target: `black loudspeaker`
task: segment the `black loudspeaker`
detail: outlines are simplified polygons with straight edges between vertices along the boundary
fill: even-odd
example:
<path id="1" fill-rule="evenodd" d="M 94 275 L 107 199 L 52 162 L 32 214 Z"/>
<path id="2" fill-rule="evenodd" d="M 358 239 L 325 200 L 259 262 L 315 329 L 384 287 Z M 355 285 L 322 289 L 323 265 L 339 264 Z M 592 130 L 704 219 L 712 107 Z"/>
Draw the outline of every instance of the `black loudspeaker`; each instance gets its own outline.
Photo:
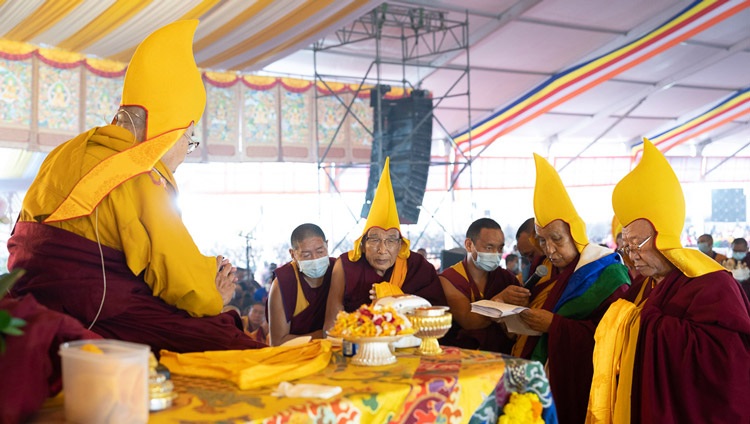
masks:
<path id="1" fill-rule="evenodd" d="M 714 189 L 712 192 L 712 214 L 711 221 L 718 222 L 746 222 L 746 198 L 743 189 Z"/>
<path id="2" fill-rule="evenodd" d="M 464 248 L 457 247 L 449 250 L 441 250 L 441 257 L 440 272 L 441 272 L 450 267 L 461 261 L 465 258 L 467 253 Z"/>
<path id="3" fill-rule="evenodd" d="M 420 90 L 415 90 L 410 97 L 392 100 L 381 99 L 380 114 L 375 103 L 374 108 L 375 135 L 372 148 L 370 170 L 365 202 L 363 206 L 361 216 L 367 218 L 373 197 L 379 181 L 386 157 L 390 157 L 390 175 L 401 224 L 413 224 L 417 223 L 426 187 L 431 155 L 432 135 L 432 99 Z"/>

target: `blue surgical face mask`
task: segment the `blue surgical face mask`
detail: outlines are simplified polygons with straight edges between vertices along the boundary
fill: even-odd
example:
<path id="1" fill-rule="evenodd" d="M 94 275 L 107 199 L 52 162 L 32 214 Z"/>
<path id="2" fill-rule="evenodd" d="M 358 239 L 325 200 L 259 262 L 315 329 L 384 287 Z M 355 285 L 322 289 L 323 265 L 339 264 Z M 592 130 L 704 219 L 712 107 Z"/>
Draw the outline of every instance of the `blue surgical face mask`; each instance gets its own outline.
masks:
<path id="1" fill-rule="evenodd" d="M 708 242 L 699 242 L 697 245 L 698 249 L 705 254 L 709 254 L 711 251 L 711 247 Z"/>
<path id="2" fill-rule="evenodd" d="M 493 271 L 499 267 L 501 261 L 501 257 L 499 253 L 477 252 L 477 259 L 473 261 L 477 267 L 485 271 L 489 272 Z"/>
<path id="3" fill-rule="evenodd" d="M 317 259 L 301 261 L 298 261 L 299 268 L 301 272 L 309 277 L 314 278 L 319 278 L 325 275 L 329 265 L 329 260 L 328 256 L 324 256 Z"/>
<path id="4" fill-rule="evenodd" d="M 744 260 L 744 259 L 746 256 L 747 252 L 741 252 L 733 251 L 732 254 L 732 258 L 738 261 Z"/>

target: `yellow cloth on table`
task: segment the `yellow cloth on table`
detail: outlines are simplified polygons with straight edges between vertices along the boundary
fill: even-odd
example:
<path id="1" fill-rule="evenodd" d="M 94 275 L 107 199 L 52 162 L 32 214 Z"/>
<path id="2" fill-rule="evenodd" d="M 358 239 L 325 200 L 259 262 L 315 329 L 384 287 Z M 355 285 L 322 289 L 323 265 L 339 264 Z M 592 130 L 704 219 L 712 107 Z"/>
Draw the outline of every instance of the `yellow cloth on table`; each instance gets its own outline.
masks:
<path id="1" fill-rule="evenodd" d="M 232 381 L 242 390 L 246 390 L 293 380 L 319 372 L 328 366 L 331 356 L 331 343 L 326 340 L 316 340 L 305 345 L 272 347 L 254 350 L 209 351 L 183 354 L 162 350 L 160 362 L 168 368 L 172 373 L 193 376 L 218 378 Z"/>
<path id="2" fill-rule="evenodd" d="M 376 298 L 381 298 L 391 296 L 403 295 L 404 294 L 399 285 L 394 284 L 386 282 L 379 283 L 373 284 L 374 290 L 375 288 Z"/>

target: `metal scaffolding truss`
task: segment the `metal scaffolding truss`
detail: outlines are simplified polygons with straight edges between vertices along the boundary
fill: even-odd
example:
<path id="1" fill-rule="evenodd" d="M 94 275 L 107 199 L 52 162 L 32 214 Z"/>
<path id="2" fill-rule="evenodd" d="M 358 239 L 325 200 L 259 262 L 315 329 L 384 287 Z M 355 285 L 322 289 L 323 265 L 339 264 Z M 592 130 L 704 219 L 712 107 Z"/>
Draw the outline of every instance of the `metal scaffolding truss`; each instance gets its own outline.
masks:
<path id="1" fill-rule="evenodd" d="M 313 56 L 316 82 L 326 88 L 328 93 L 316 92 L 316 114 L 320 108 L 320 100 L 332 96 L 345 110 L 333 136 L 326 140 L 320 140 L 320 131 L 316 135 L 317 147 L 325 149 L 318 159 L 318 167 L 324 171 L 335 188 L 337 179 L 329 173 L 329 168 L 362 167 L 379 164 L 361 163 L 333 163 L 326 158 L 331 147 L 339 136 L 347 117 L 351 116 L 371 137 L 380 132 L 381 122 L 374 122 L 375 128 L 369 128 L 351 109 L 358 93 L 367 87 L 399 86 L 409 90 L 431 89 L 422 85 L 425 77 L 437 69 L 450 69 L 456 71 L 456 78 L 444 93 L 431 92 L 434 112 L 445 99 L 465 98 L 466 128 L 471 127 L 471 102 L 469 60 L 469 39 L 468 14 L 463 21 L 448 19 L 446 12 L 422 7 L 414 8 L 393 5 L 385 3 L 313 45 Z M 471 158 L 460 151 L 446 126 L 433 114 L 433 127 L 440 128 L 446 137 L 440 139 L 451 145 L 450 161 L 432 162 L 428 165 L 455 165 L 457 169 L 465 169 L 471 162 Z M 343 57 L 369 63 L 358 76 L 351 73 L 322 71 L 329 59 Z M 339 94 L 329 85 L 329 81 L 358 83 L 360 88 L 349 99 Z M 377 116 L 381 116 L 381 97 L 377 96 L 374 105 Z M 465 63 L 448 63 L 448 58 L 463 57 Z M 393 68 L 400 68 L 400 76 L 394 76 Z M 388 67 L 390 72 L 384 72 L 383 67 Z M 458 90 L 459 83 L 466 89 Z"/>
<path id="2" fill-rule="evenodd" d="M 467 129 L 471 123 L 471 107 L 468 15 L 461 21 L 448 19 L 446 12 L 422 7 L 414 8 L 394 5 L 385 3 L 313 45 L 314 70 L 316 83 L 326 88 L 327 93 L 316 90 L 316 122 L 321 99 L 333 96 L 345 110 L 331 138 L 322 141 L 320 131 L 316 131 L 316 146 L 319 153 L 318 168 L 324 172 L 334 191 L 338 192 L 337 176 L 333 174 L 335 168 L 382 166 L 382 163 L 358 162 L 337 163 L 327 158 L 332 145 L 343 134 L 342 128 L 350 115 L 373 139 L 382 132 L 382 121 L 373 122 L 374 128 L 370 128 L 352 109 L 355 100 L 364 87 L 372 87 L 378 94 L 382 86 L 387 91 L 391 85 L 410 90 L 429 90 L 433 101 L 433 112 L 447 99 L 465 106 Z M 429 162 L 428 166 L 451 166 L 454 170 L 447 192 L 451 192 L 461 172 L 471 166 L 471 142 L 465 151 L 459 148 L 450 132 L 437 116 L 432 113 L 433 128 L 438 128 L 446 135 L 437 139 L 445 142 L 449 155 L 447 161 Z M 430 87 L 422 87 L 424 79 L 437 69 L 452 69 L 457 78 L 446 85 L 448 89 L 441 93 L 430 91 Z M 327 66 L 326 60 L 352 60 L 360 63 L 362 72 L 354 73 L 338 72 L 345 67 Z M 348 82 L 360 88 L 348 97 L 338 93 L 330 86 L 329 81 Z M 381 98 L 379 94 L 373 101 L 374 116 L 381 116 Z M 408 138 L 425 122 L 418 122 Z M 410 165 L 425 164 L 410 161 Z M 424 210 L 434 219 L 435 214 Z M 381 148 L 383 143 L 372 143 Z"/>

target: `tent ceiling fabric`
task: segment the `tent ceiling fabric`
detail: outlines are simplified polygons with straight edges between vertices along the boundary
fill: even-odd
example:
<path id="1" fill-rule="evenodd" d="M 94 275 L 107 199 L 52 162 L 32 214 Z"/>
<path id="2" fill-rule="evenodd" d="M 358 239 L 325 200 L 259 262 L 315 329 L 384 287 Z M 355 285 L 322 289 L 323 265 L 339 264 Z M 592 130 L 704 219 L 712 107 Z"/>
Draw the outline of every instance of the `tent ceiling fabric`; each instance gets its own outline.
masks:
<path id="1" fill-rule="evenodd" d="M 0 37 L 127 62 L 138 42 L 158 27 L 177 19 L 200 18 L 194 49 L 199 66 L 209 69 L 314 77 L 312 43 L 329 36 L 380 5 L 381 1 L 335 0 L 0 0 Z M 702 28 L 654 56 L 568 98 L 497 139 L 485 154 L 513 155 L 511 147 L 527 140 L 565 155 L 607 156 L 628 154 L 642 136 L 655 137 L 707 113 L 732 96 L 750 88 L 750 1 L 701 2 L 734 8 L 731 14 L 707 23 Z M 671 0 L 633 0 L 624 2 L 593 0 L 396 0 L 390 6 L 444 11 L 446 19 L 468 22 L 470 85 L 464 80 L 455 89 L 471 92 L 471 125 L 476 125 L 519 99 L 554 76 L 637 40 L 698 2 Z M 699 147 L 705 156 L 732 156 L 750 140 L 750 114 L 749 99 L 740 97 L 738 106 L 690 129 L 695 136 L 673 148 L 672 154 L 691 154 Z M 334 54 L 317 53 L 317 71 L 322 74 L 363 75 L 375 54 L 374 45 L 352 45 Z M 456 79 L 456 70 L 392 66 L 382 66 L 383 77 L 406 81 L 436 93 L 447 90 Z M 459 98 L 442 102 L 434 113 L 449 133 L 458 134 L 469 127 L 467 103 Z M 399 59 L 400 48 L 397 42 L 384 41 L 381 56 Z M 467 63 L 465 55 L 460 52 L 435 59 L 440 65 Z"/>

